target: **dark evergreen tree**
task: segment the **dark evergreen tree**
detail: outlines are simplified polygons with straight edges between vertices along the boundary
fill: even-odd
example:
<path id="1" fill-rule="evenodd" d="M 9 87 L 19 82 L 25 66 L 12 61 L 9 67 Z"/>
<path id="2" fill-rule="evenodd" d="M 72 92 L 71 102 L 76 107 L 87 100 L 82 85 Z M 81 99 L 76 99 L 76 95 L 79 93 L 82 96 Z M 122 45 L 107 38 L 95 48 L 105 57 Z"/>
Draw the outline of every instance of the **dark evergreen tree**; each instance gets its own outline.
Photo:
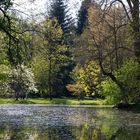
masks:
<path id="1" fill-rule="evenodd" d="M 84 0 L 82 3 L 81 7 L 78 14 L 77 30 L 77 34 L 82 34 L 83 31 L 87 24 L 88 9 L 92 0 Z"/>
<path id="2" fill-rule="evenodd" d="M 67 5 L 64 0 L 53 0 L 52 4 L 51 5 L 50 13 L 50 17 L 55 18 L 59 21 L 58 22 L 62 29 L 64 34 L 68 33 L 67 34 L 71 32 L 71 30 L 74 25 L 74 20 L 71 15 Z"/>

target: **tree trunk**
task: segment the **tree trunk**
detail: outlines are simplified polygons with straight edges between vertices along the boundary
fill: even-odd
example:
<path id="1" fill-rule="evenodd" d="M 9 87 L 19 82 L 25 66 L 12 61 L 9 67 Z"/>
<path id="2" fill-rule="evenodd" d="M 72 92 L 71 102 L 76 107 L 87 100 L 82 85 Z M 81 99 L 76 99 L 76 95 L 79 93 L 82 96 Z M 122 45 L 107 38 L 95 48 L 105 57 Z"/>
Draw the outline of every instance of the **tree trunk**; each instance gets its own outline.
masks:
<path id="1" fill-rule="evenodd" d="M 102 62 L 101 58 L 100 60 L 99 58 L 99 64 L 103 74 L 111 78 L 112 81 L 116 83 L 116 84 L 120 89 L 122 98 L 125 103 L 125 104 L 129 104 L 128 99 L 126 95 L 126 91 L 124 86 L 123 83 L 122 83 L 118 80 L 117 79 L 115 76 L 116 75 L 114 75 L 110 72 L 106 72 L 103 67 Z"/>
<path id="2" fill-rule="evenodd" d="M 18 100 L 19 98 L 19 93 L 17 91 L 15 94 L 15 99 Z"/>
<path id="3" fill-rule="evenodd" d="M 51 57 L 50 59 L 49 68 L 48 81 L 48 88 L 50 100 L 52 100 L 52 88 L 51 85 L 52 87 L 51 80 L 51 67 L 52 69 L 51 62 Z"/>

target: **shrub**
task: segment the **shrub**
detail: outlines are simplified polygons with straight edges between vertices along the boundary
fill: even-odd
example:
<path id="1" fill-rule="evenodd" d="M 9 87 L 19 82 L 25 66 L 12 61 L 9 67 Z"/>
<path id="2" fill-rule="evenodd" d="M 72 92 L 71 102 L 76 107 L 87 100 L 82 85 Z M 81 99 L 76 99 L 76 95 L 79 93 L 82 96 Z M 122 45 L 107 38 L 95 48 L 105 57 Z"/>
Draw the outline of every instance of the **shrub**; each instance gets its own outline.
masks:
<path id="1" fill-rule="evenodd" d="M 16 68 L 12 69 L 9 75 L 10 80 L 9 83 L 10 89 L 15 93 L 15 97 L 17 100 L 20 96 L 20 98 L 24 98 L 28 96 L 26 95 L 30 92 L 37 92 L 37 89 L 35 85 L 34 75 L 31 70 L 31 69 L 26 66 L 22 64 L 23 65 L 17 65 Z"/>
<path id="2" fill-rule="evenodd" d="M 77 65 L 71 74 L 73 79 L 75 83 L 72 85 L 76 85 L 74 86 L 75 90 L 76 93 L 76 87 L 78 91 L 84 91 L 83 92 L 88 96 L 93 96 L 91 95 L 97 96 L 98 92 L 97 94 L 97 87 L 100 82 L 101 78 L 100 68 L 99 67 L 96 62 L 92 61 L 89 61 L 85 63 L 84 66 Z M 79 84 L 80 86 L 80 90 L 79 89 Z"/>
<path id="3" fill-rule="evenodd" d="M 125 96 L 129 104 L 135 101 L 136 97 L 140 94 L 139 92 L 140 84 L 139 75 L 140 65 L 135 60 L 131 59 L 126 61 L 125 61 L 121 67 L 118 70 L 114 71 L 114 74 L 119 82 L 121 82 L 123 87 L 124 87 L 124 93 L 122 93 L 118 86 L 109 78 L 108 78 L 104 81 L 101 84 L 102 89 L 102 93 L 107 96 L 107 98 L 111 99 L 110 101 L 114 103 L 122 101 L 124 101 L 124 96 Z"/>

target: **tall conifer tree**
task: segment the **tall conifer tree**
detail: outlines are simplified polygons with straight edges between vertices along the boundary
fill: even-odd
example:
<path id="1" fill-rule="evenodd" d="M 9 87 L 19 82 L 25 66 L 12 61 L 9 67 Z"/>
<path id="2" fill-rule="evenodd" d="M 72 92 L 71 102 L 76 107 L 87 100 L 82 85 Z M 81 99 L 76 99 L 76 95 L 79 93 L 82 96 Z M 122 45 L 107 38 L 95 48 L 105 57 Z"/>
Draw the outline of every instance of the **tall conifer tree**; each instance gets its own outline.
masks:
<path id="1" fill-rule="evenodd" d="M 60 25 L 63 32 L 63 35 L 60 44 L 66 45 L 67 47 L 67 51 L 65 51 L 65 55 L 66 55 L 68 60 L 65 64 L 61 64 L 61 66 L 60 70 L 58 74 L 58 79 L 60 79 L 61 83 L 57 82 L 57 86 L 61 87 L 63 94 L 68 95 L 68 93 L 66 87 L 67 84 L 70 83 L 71 79 L 69 75 L 73 68 L 72 51 L 71 53 L 72 48 L 73 38 L 73 34 L 74 20 L 70 13 L 70 10 L 67 5 L 65 0 L 52 0 L 50 12 L 50 14 L 49 14 L 51 18 L 56 18 L 59 24 Z"/>
<path id="2" fill-rule="evenodd" d="M 70 33 L 71 28 L 74 26 L 74 20 L 71 15 L 67 5 L 65 1 L 63 0 L 53 0 L 51 4 L 50 17 L 55 18 L 59 21 L 58 22 L 62 29 L 64 34 L 66 33 Z"/>
<path id="3" fill-rule="evenodd" d="M 93 0 L 84 0 L 82 3 L 81 7 L 78 13 L 78 17 L 77 28 L 77 34 L 79 34 L 79 35 L 83 33 L 85 26 L 86 28 L 87 23 L 88 9 L 92 1 Z"/>

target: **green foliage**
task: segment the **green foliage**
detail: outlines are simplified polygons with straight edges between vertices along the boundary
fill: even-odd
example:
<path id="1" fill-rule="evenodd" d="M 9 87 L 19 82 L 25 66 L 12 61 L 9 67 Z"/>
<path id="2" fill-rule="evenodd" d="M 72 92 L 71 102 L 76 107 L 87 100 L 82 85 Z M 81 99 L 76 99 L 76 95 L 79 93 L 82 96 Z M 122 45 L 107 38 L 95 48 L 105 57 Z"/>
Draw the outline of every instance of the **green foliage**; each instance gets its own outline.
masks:
<path id="1" fill-rule="evenodd" d="M 17 18 L 14 12 L 9 12 L 9 8 L 12 6 L 12 2 L 14 1 L 9 0 L 5 0 L 7 1 L 0 2 L 0 9 L 1 13 L 0 18 L 0 30 L 4 40 L 3 41 L 2 45 L 4 46 L 7 53 L 8 60 L 10 63 L 11 64 L 15 66 L 19 64 L 21 64 L 26 61 L 27 61 L 28 55 L 28 51 L 27 53 L 29 47 L 29 43 L 26 42 L 29 42 L 30 38 L 29 36 L 30 32 L 24 32 L 25 28 L 26 27 L 22 24 L 26 22 L 21 20 L 22 19 Z"/>
<path id="2" fill-rule="evenodd" d="M 10 26 L 10 22 L 11 18 L 8 13 L 10 12 L 8 11 L 9 9 L 12 5 L 12 1 L 10 0 L 1 0 L 0 3 L 0 31 L 4 32 L 5 33 L 9 36 L 10 36 L 10 31 L 9 33 Z"/>
<path id="3" fill-rule="evenodd" d="M 4 33 L 1 32 L 0 35 L 0 64 L 9 65 L 9 62 L 7 58 L 7 54 L 6 41 L 7 39 Z"/>
<path id="4" fill-rule="evenodd" d="M 139 92 L 140 85 L 139 76 L 139 72 L 140 66 L 138 62 L 132 59 L 129 60 L 124 62 L 123 66 L 119 69 L 118 70 L 116 74 L 120 82 L 121 81 L 123 83 L 125 91 L 126 91 L 126 95 L 129 102 L 133 102 L 137 96 L 139 96 L 140 93 Z"/>
<path id="5" fill-rule="evenodd" d="M 97 64 L 93 61 L 91 61 L 87 62 L 84 66 L 77 65 L 73 71 L 72 74 L 72 76 L 75 82 L 80 84 L 82 88 L 81 92 L 82 91 L 85 92 L 87 96 L 96 95 L 97 93 L 97 87 L 100 81 L 100 69 Z"/>
<path id="6" fill-rule="evenodd" d="M 82 3 L 81 7 L 78 13 L 78 17 L 77 30 L 77 34 L 82 34 L 87 24 L 87 19 L 88 21 L 87 17 L 88 19 L 88 10 L 90 3 L 91 5 L 91 0 L 84 0 Z"/>
<path id="7" fill-rule="evenodd" d="M 61 95 L 69 95 L 67 89 L 75 95 L 95 96 L 99 94 L 101 88 L 102 93 L 106 96 L 108 103 L 116 103 L 120 101 L 125 101 L 124 96 L 130 103 L 135 101 L 140 98 L 139 87 L 140 89 L 139 64 L 133 60 L 127 60 L 131 57 L 135 55 L 128 50 L 132 49 L 132 41 L 137 34 L 129 34 L 129 25 L 125 26 L 122 26 L 122 23 L 127 24 L 128 20 L 122 20 L 125 14 L 122 8 L 114 5 L 108 10 L 106 14 L 101 10 L 101 6 L 89 0 L 83 0 L 80 11 L 79 10 L 77 32 L 80 36 L 75 39 L 75 52 L 73 51 L 75 32 L 74 21 L 70 14 L 67 4 L 65 0 L 52 0 L 49 18 L 43 21 L 33 24 L 33 27 L 28 23 L 18 18 L 14 12 L 9 12 L 9 8 L 13 5 L 11 0 L 2 0 L 0 3 L 0 74 L 0 88 L 2 96 L 8 94 L 8 83 L 15 93 L 17 98 L 21 95 L 25 96 L 26 93 L 36 91 L 35 83 L 42 97 L 50 95 L 58 96 Z M 124 92 L 110 78 L 104 79 L 97 63 L 100 56 L 103 69 L 107 72 L 112 73 L 122 85 Z M 73 55 L 77 56 L 76 61 L 77 64 L 70 76 L 70 73 L 74 66 Z M 25 66 L 31 64 L 31 69 Z M 130 25 L 130 26 L 134 26 L 134 21 Z M 122 64 L 124 59 L 128 59 Z M 101 86 L 99 85 L 102 80 Z M 125 48 L 125 51 L 121 50 Z"/>
<path id="8" fill-rule="evenodd" d="M 37 29 L 39 33 L 39 36 L 37 33 L 34 37 L 35 41 L 34 42 L 34 57 L 32 62 L 32 66 L 38 85 L 39 90 L 41 95 L 44 96 L 48 96 L 50 93 L 51 91 L 51 95 L 58 95 L 62 94 L 63 86 L 62 78 L 65 73 L 62 73 L 61 70 L 63 67 L 67 67 L 67 65 L 69 62 L 69 60 L 67 56 L 66 57 L 66 53 L 68 50 L 68 46 L 60 43 L 63 33 L 61 29 L 61 28 L 55 18 L 50 20 L 48 19 L 40 24 L 40 25 Z"/>
<path id="9" fill-rule="evenodd" d="M 48 64 L 44 58 L 37 56 L 39 57 L 35 57 L 33 60 L 31 65 L 32 69 L 33 72 L 35 76 L 35 80 L 39 91 L 42 97 L 42 93 L 44 96 L 44 94 L 48 94 L 46 93 L 47 91 L 48 85 L 47 80 L 48 82 L 48 71 L 49 67 L 48 69 Z"/>
<path id="10" fill-rule="evenodd" d="M 67 9 L 67 5 L 64 0 L 53 0 L 51 5 L 50 16 L 52 18 L 56 18 L 64 34 L 65 33 L 69 33 L 71 28 L 74 24 L 74 22 L 70 14 L 68 13 L 70 12 L 68 8 Z"/>
<path id="11" fill-rule="evenodd" d="M 139 89 L 140 88 L 139 73 L 140 66 L 139 65 L 135 60 L 131 59 L 126 61 L 125 61 L 121 67 L 118 70 L 114 71 L 114 73 L 117 79 L 121 82 L 123 87 L 124 87 L 124 91 L 122 94 L 122 92 L 116 84 L 110 79 L 109 78 L 101 83 L 102 91 L 103 94 L 107 96 L 107 97 L 110 101 L 108 102 L 116 103 L 122 101 L 124 101 L 124 97 L 126 97 L 127 101 L 130 103 L 135 102 L 136 98 L 140 96 Z"/>
<path id="12" fill-rule="evenodd" d="M 0 66 L 0 97 L 9 97 L 9 91 L 8 82 L 9 80 L 8 76 L 10 72 L 10 67 L 6 65 L 2 64 Z"/>
<path id="13" fill-rule="evenodd" d="M 8 39 L 7 42 L 7 53 L 10 64 L 15 66 L 19 64 L 26 63 L 28 62 L 30 58 L 31 46 L 31 33 L 26 31 L 25 31 L 27 27 L 25 27 L 25 23 L 21 21 L 20 20 L 15 18 L 16 19 L 11 20 L 11 27 L 13 31 L 12 33 L 11 31 L 11 33 L 14 38 L 15 39 L 9 41 Z"/>
<path id="14" fill-rule="evenodd" d="M 49 96 L 48 86 L 49 86 L 48 80 L 49 76 L 49 61 L 48 61 L 44 58 L 40 56 L 35 56 L 37 57 L 34 57 L 31 65 L 32 69 L 33 72 L 35 76 L 35 80 L 37 85 L 37 87 L 39 91 L 40 96 L 43 97 Z M 57 80 L 56 76 L 59 70 L 59 69 L 58 65 L 53 65 L 53 69 L 51 71 L 51 81 L 52 85 L 50 86 L 54 85 L 52 84 L 56 82 L 54 81 L 58 81 Z M 54 90 L 54 87 L 52 87 L 52 90 Z M 54 92 L 56 93 L 55 90 Z"/>
<path id="15" fill-rule="evenodd" d="M 107 79 L 101 83 L 102 90 L 102 94 L 105 95 L 106 99 L 106 103 L 109 104 L 115 104 L 119 102 L 121 98 L 120 99 L 121 92 L 119 88 L 112 80 L 108 78 L 109 79 Z"/>
<path id="16" fill-rule="evenodd" d="M 59 85 L 57 86 L 60 87 L 58 91 L 63 92 L 63 94 L 68 95 L 69 95 L 67 89 L 66 90 L 66 85 L 71 82 L 70 73 L 72 70 L 74 66 L 74 63 L 72 58 L 72 54 L 73 40 L 75 36 L 75 22 L 70 13 L 70 9 L 69 11 L 67 3 L 65 0 L 52 0 L 52 3 L 50 11 L 50 17 L 56 18 L 57 21 L 61 28 L 63 32 L 63 34 L 60 41 L 59 40 L 60 47 L 61 45 L 66 46 L 64 47 L 68 49 L 64 51 L 66 52 L 63 52 L 63 55 L 61 55 L 61 59 L 64 55 L 65 59 L 65 61 L 63 65 L 62 61 L 58 63 L 62 63 L 60 65 L 60 70 L 57 76 L 59 82 L 55 85 Z"/>

